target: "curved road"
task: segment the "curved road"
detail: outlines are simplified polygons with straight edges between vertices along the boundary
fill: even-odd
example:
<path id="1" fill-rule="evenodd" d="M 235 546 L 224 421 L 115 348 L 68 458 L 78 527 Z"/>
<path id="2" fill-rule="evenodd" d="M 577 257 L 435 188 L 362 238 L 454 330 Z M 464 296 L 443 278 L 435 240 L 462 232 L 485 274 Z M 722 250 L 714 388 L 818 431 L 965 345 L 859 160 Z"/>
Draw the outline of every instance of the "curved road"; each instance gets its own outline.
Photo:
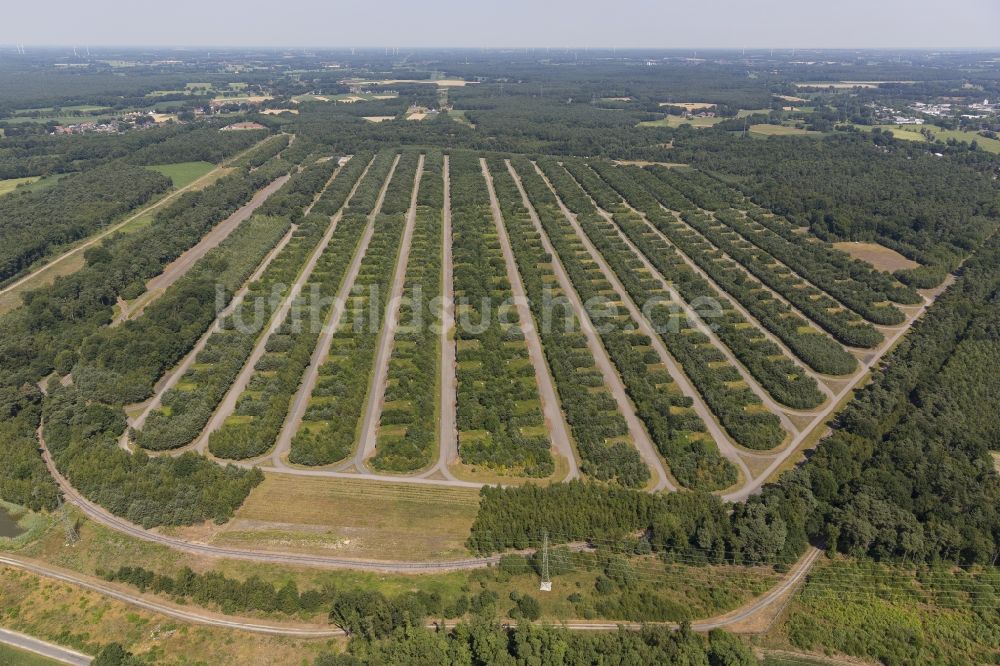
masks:
<path id="1" fill-rule="evenodd" d="M 57 482 L 66 499 L 79 507 L 87 517 L 114 530 L 148 542 L 152 542 L 189 553 L 267 563 L 274 563 L 335 569 L 351 569 L 382 572 L 415 573 L 450 571 L 483 568 L 499 562 L 500 555 L 438 562 L 359 560 L 318 555 L 248 550 L 222 547 L 188 541 L 151 532 L 127 520 L 114 515 L 82 496 L 56 468 L 43 437 L 43 427 L 39 427 L 38 436 L 42 455 L 50 473 Z M 349 475 L 357 479 L 359 475 Z"/>
<path id="2" fill-rule="evenodd" d="M 35 561 L 0 554 L 0 565 L 6 566 L 73 585 L 146 610 L 187 622 L 254 633 L 302 638 L 328 638 L 346 635 L 344 631 L 335 627 L 275 622 L 224 616 L 204 610 L 179 606 L 120 590 L 96 579 Z M 809 572 L 822 551 L 810 547 L 783 579 L 766 593 L 735 610 L 719 616 L 693 622 L 691 627 L 696 631 L 705 632 L 719 628 L 728 628 L 753 618 L 767 610 L 787 593 L 792 593 Z M 633 630 L 641 629 L 643 623 L 623 623 L 570 621 L 558 625 L 570 630 L 585 631 L 613 631 L 621 627 Z M 15 635 L 23 641 L 42 645 L 78 660 L 65 663 L 78 664 L 89 664 L 91 659 L 83 655 L 19 634 Z M 676 623 L 644 623 L 674 627 Z M 427 627 L 437 627 L 439 623 L 431 622 Z M 458 622 L 447 622 L 446 627 L 454 626 Z M 0 642 L 4 642 L 0 632 Z"/>
<path id="3" fill-rule="evenodd" d="M 265 621 L 234 618 L 228 619 L 206 611 L 198 610 L 189 610 L 168 603 L 156 601 L 139 595 L 121 591 L 95 579 L 40 563 L 10 556 L 0 556 L 0 565 L 27 571 L 33 574 L 71 584 L 149 611 L 184 621 L 257 633 L 308 638 L 322 638 L 344 634 L 341 630 L 323 627 L 313 627 L 283 623 L 269 623 Z"/>

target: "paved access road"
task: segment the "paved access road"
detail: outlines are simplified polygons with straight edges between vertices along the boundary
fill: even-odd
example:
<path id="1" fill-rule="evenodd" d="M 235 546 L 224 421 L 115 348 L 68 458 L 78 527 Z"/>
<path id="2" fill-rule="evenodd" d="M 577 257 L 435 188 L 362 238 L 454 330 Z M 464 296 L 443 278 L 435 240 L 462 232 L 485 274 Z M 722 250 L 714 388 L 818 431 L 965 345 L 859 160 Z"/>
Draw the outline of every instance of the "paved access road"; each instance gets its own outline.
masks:
<path id="1" fill-rule="evenodd" d="M 93 658 L 85 654 L 14 631 L 0 628 L 0 643 L 43 656 L 59 662 L 76 666 L 86 666 L 92 662 Z"/>

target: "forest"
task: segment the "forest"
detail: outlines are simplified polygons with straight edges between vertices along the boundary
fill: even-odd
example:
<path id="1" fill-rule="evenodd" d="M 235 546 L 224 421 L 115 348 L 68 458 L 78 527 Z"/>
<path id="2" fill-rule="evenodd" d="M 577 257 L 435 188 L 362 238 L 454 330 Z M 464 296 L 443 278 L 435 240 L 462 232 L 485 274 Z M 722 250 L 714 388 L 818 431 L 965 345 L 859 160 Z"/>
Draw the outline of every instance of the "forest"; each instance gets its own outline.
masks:
<path id="1" fill-rule="evenodd" d="M 654 497 L 628 490 L 576 482 L 560 486 L 483 489 L 481 507 L 469 541 L 470 548 L 481 553 L 536 544 L 542 531 L 579 539 L 593 538 L 634 541 L 636 532 L 656 551 L 712 561 L 726 560 L 780 562 L 795 559 L 809 541 L 840 553 L 890 560 L 973 563 L 992 562 L 1000 535 L 1000 480 L 989 457 L 997 422 L 989 387 L 962 387 L 971 359 L 987 360 L 998 339 L 997 305 L 1000 300 L 1000 242 L 993 240 L 968 262 L 956 284 L 941 296 L 910 334 L 886 358 L 876 379 L 862 389 L 835 421 L 833 434 L 823 440 L 810 459 L 743 504 L 728 506 L 712 495 L 691 493 Z"/>
<path id="2" fill-rule="evenodd" d="M 540 233 L 532 224 L 516 186 L 504 163 L 493 159 L 490 163 L 491 176 L 501 207 L 504 223 L 536 325 L 549 317 L 556 325 L 538 327 L 544 353 L 582 464 L 581 468 L 588 476 L 605 481 L 614 481 L 630 487 L 642 486 L 650 479 L 650 472 L 628 438 L 628 427 L 597 366 L 580 327 L 580 321 L 567 299 L 547 293 L 556 278 L 551 266 L 552 258 L 542 245 Z"/>
<path id="3" fill-rule="evenodd" d="M 458 393 L 457 419 L 462 462 L 541 477 L 551 475 L 554 465 L 538 398 L 537 379 L 529 359 L 519 314 L 512 303 L 511 278 L 505 269 L 500 242 L 491 216 L 487 186 L 479 161 L 473 153 L 458 152 L 451 154 L 451 201 L 453 220 L 453 250 L 456 315 L 459 324 L 456 330 Z"/>
<path id="4" fill-rule="evenodd" d="M 994 189 L 986 180 L 989 176 L 972 168 L 942 160 L 929 153 L 902 145 L 886 152 L 861 136 L 835 135 L 818 141 L 796 138 L 765 142 L 742 142 L 714 134 L 677 136 L 672 158 L 713 172 L 743 190 L 754 202 L 825 239 L 876 240 L 927 266 L 899 277 L 916 286 L 933 286 L 997 228 L 998 206 Z"/>
<path id="5" fill-rule="evenodd" d="M 440 320 L 440 313 L 433 310 L 441 297 L 444 188 L 443 183 L 443 154 L 435 152 L 425 156 L 422 176 L 417 194 L 415 226 L 403 286 L 403 297 L 399 306 L 398 325 L 388 369 L 387 381 L 375 455 L 371 462 L 375 469 L 399 472 L 416 470 L 426 465 L 436 443 L 435 420 L 436 404 L 439 393 L 439 344 L 435 337 L 436 325 Z"/>
<path id="6" fill-rule="evenodd" d="M 0 282 L 7 281 L 29 267 L 37 260 L 48 256 L 52 251 L 82 238 L 106 225 L 115 218 L 140 206 L 170 187 L 170 179 L 151 170 L 126 164 L 110 164 L 62 179 L 52 187 L 38 192 L 26 192 L 0 199 Z"/>

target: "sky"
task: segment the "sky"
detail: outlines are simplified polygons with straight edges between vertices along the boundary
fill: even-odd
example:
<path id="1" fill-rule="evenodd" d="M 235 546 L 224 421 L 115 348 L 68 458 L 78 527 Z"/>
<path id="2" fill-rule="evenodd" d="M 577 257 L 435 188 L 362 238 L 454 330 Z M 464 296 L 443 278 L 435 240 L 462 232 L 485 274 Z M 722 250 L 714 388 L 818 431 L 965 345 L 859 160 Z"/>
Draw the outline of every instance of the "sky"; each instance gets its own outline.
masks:
<path id="1" fill-rule="evenodd" d="M 52 45 L 269 46 L 300 47 L 477 47 L 808 48 L 1000 48 L 1000 0 L 824 0 L 466 0 L 176 0 L 122 3 L 48 0 L 41 2 L 9 2 L 0 16 L 0 44 Z"/>

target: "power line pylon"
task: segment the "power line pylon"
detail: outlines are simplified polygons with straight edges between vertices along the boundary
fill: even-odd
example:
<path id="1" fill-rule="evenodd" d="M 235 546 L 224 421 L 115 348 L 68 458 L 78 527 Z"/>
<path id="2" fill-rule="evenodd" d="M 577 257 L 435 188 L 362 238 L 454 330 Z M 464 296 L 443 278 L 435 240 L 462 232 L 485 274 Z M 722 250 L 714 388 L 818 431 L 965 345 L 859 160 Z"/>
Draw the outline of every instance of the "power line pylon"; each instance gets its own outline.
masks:
<path id="1" fill-rule="evenodd" d="M 542 579 L 540 585 L 540 591 L 548 592 L 552 590 L 552 585 L 549 572 L 549 551 L 548 536 L 547 531 L 543 534 L 542 565 Z"/>

